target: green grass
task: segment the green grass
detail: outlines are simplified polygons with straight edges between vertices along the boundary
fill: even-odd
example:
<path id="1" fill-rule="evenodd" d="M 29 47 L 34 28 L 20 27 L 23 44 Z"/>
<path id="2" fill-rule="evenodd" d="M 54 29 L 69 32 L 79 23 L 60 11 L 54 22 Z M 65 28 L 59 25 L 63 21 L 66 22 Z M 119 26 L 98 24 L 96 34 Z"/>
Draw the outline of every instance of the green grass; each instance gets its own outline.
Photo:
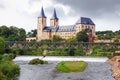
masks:
<path id="1" fill-rule="evenodd" d="M 58 63 L 56 67 L 57 70 L 61 72 L 76 72 L 80 71 L 80 72 L 84 71 L 87 66 L 87 63 L 83 61 L 63 61 L 59 63 Z"/>

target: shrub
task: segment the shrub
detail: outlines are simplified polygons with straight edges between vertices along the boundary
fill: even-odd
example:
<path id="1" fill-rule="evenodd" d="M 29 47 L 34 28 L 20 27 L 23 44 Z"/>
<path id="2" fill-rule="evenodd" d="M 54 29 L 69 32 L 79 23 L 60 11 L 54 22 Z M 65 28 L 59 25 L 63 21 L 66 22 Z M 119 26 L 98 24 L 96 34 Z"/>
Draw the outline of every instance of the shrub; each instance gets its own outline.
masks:
<path id="1" fill-rule="evenodd" d="M 71 56 L 74 56 L 74 50 L 76 49 L 71 48 L 68 50 L 68 54 Z"/>
<path id="2" fill-rule="evenodd" d="M 4 52 L 5 44 L 4 39 L 0 37 L 0 54 L 3 54 Z"/>
<path id="3" fill-rule="evenodd" d="M 0 55 L 0 60 L 2 60 L 2 55 Z"/>
<path id="4" fill-rule="evenodd" d="M 47 51 L 49 52 L 45 55 L 50 56 L 67 56 L 68 54 L 68 50 L 64 49 L 55 49 L 51 51 Z"/>
<path id="5" fill-rule="evenodd" d="M 5 53 L 11 53 L 11 49 L 10 48 L 6 48 L 4 52 Z"/>
<path id="6" fill-rule="evenodd" d="M 38 58 L 34 59 L 33 59 L 28 63 L 31 64 L 47 64 L 49 62 L 45 61 L 44 61 Z"/>
<path id="7" fill-rule="evenodd" d="M 43 50 L 47 50 L 48 49 L 48 45 L 42 45 L 41 48 Z"/>
<path id="8" fill-rule="evenodd" d="M 9 54 L 5 54 L 2 56 L 2 60 L 8 60 L 9 61 L 10 60 L 11 62 L 12 59 Z"/>
<path id="9" fill-rule="evenodd" d="M 2 55 L 2 60 L 9 60 L 7 61 L 11 60 L 10 61 L 16 57 L 17 56 L 11 53 L 10 54 L 6 54 Z"/>
<path id="10" fill-rule="evenodd" d="M 56 67 L 57 70 L 63 72 L 74 72 L 86 70 L 84 69 L 87 67 L 87 63 L 83 61 L 63 61 L 59 63 L 58 63 Z"/>
<path id="11" fill-rule="evenodd" d="M 2 74 L 1 78 L 3 78 L 7 77 L 7 79 L 1 79 L 4 80 L 14 80 L 15 77 L 19 75 L 20 71 L 20 69 L 18 65 L 11 61 L 1 61 L 0 66 L 0 74 Z"/>
<path id="12" fill-rule="evenodd" d="M 7 80 L 7 78 L 0 70 L 0 80 Z"/>
<path id="13" fill-rule="evenodd" d="M 12 47 L 11 50 L 12 53 L 16 55 L 18 55 L 20 53 L 20 49 L 16 47 Z"/>

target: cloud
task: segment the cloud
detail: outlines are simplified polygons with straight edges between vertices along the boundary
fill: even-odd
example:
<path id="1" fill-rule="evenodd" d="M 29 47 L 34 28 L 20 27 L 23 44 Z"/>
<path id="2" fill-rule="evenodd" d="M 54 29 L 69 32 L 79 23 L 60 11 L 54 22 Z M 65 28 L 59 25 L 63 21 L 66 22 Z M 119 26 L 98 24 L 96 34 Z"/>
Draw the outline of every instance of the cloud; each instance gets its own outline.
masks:
<path id="1" fill-rule="evenodd" d="M 62 3 L 61 4 L 70 6 L 73 10 L 77 11 L 78 14 L 87 15 L 91 16 L 95 16 L 96 18 L 97 15 L 101 16 L 105 13 L 114 12 L 120 7 L 120 1 L 118 0 L 114 1 L 116 0 L 57 0 L 58 3 Z"/>
<path id="2" fill-rule="evenodd" d="M 1 4 L 0 5 L 0 9 L 5 9 L 5 6 Z"/>
<path id="3" fill-rule="evenodd" d="M 76 12 L 74 15 L 78 14 L 77 15 L 93 18 L 92 19 L 95 23 L 97 27 L 97 30 L 105 30 L 110 29 L 114 31 L 120 29 L 120 23 L 119 25 L 120 17 L 120 0 L 58 0 L 55 2 L 62 4 L 62 5 L 66 5 L 70 7 L 70 8 Z"/>
<path id="4" fill-rule="evenodd" d="M 0 9 L 5 9 L 5 5 L 2 3 L 4 3 L 3 0 L 0 0 Z"/>
<path id="5" fill-rule="evenodd" d="M 54 7 L 56 9 L 57 15 L 58 16 L 60 25 L 70 25 L 75 24 L 75 23 L 80 16 L 90 17 L 96 25 L 96 30 L 105 30 L 110 29 L 116 31 L 114 30 L 120 29 L 120 23 L 119 25 L 120 17 L 120 0 L 12 0 L 14 1 L 6 0 L 0 0 L 0 26 L 2 25 L 15 26 L 20 27 L 26 29 L 26 31 L 30 31 L 32 29 L 36 29 L 37 27 L 37 18 L 40 14 L 41 8 L 43 6 L 45 13 L 45 14 L 47 17 L 47 24 L 49 27 L 50 21 L 50 19 L 53 14 Z"/>

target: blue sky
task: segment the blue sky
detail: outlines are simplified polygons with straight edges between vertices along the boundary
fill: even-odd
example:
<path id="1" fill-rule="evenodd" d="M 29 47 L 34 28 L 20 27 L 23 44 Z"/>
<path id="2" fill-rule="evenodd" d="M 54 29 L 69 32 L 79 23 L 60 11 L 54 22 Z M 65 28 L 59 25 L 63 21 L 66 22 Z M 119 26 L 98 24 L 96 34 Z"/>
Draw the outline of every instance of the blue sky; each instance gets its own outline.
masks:
<path id="1" fill-rule="evenodd" d="M 58 19 L 59 17 L 59 25 L 70 25 L 75 24 L 75 23 L 81 16 L 84 17 L 90 17 L 96 25 L 96 31 L 109 30 L 114 30 L 112 31 L 120 30 L 120 0 L 11 0 L 0 0 L 0 26 L 3 25 L 11 26 L 15 26 L 20 28 L 24 28 L 26 31 L 30 31 L 32 29 L 36 29 L 37 27 L 37 18 L 40 14 L 41 8 L 43 6 L 45 13 L 45 14 L 47 18 L 47 25 L 49 25 L 50 19 L 53 14 L 53 9 L 56 8 Z"/>

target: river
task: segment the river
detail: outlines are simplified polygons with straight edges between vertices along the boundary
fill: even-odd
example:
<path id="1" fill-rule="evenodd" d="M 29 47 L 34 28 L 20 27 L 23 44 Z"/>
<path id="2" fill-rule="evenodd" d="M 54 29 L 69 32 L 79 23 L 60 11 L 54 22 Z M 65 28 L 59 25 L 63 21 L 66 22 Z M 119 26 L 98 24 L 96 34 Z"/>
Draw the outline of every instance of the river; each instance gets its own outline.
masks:
<path id="1" fill-rule="evenodd" d="M 111 75 L 111 66 L 105 62 L 105 61 L 109 59 L 105 57 L 64 57 L 52 56 L 48 56 L 44 58 L 43 59 L 48 61 L 49 63 L 48 64 L 40 65 L 41 64 L 37 65 L 29 65 L 28 63 L 31 59 L 36 58 L 42 58 L 42 56 L 20 56 L 16 57 L 13 61 L 19 65 L 21 69 L 20 76 L 19 75 L 19 80 L 115 80 Z M 81 60 L 86 61 L 88 64 L 87 68 L 82 72 L 78 72 L 64 73 L 57 72 L 55 68 L 57 63 L 59 63 L 61 61 L 65 61 L 67 60 L 76 61 Z"/>

